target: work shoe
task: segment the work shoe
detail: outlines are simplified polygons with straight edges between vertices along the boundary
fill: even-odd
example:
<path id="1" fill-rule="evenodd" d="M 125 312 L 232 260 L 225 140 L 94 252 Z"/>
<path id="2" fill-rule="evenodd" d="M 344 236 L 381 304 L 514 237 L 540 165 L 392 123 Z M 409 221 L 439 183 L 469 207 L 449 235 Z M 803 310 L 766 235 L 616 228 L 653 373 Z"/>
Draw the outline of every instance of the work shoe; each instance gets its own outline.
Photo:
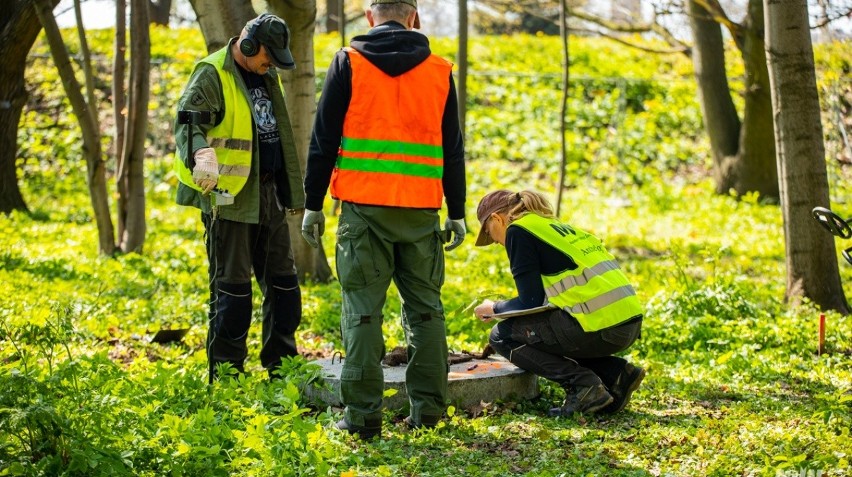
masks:
<path id="1" fill-rule="evenodd" d="M 637 390 L 646 374 L 646 371 L 642 368 L 628 363 L 623 371 L 609 390 L 610 393 L 613 397 L 613 402 L 600 411 L 604 413 L 614 413 L 622 411 L 626 406 L 630 400 L 632 393 Z"/>
<path id="2" fill-rule="evenodd" d="M 365 423 L 362 427 L 348 423 L 345 418 L 338 421 L 335 425 L 336 428 L 340 430 L 345 431 L 352 435 L 357 435 L 362 440 L 369 440 L 381 434 L 382 427 L 382 423 L 381 419 L 365 419 Z"/>
<path id="3" fill-rule="evenodd" d="M 440 416 L 421 415 L 421 423 L 419 424 L 415 423 L 413 418 L 411 416 L 407 416 L 402 422 L 410 429 L 419 429 L 423 428 L 428 429 L 435 428 L 440 420 Z"/>
<path id="4" fill-rule="evenodd" d="M 569 386 L 565 387 L 566 393 L 566 398 L 564 404 L 560 407 L 550 409 L 549 414 L 552 417 L 569 417 L 576 413 L 591 414 L 603 408 L 613 402 L 613 398 L 607 391 L 603 384 L 597 384 L 597 385 L 585 387 L 577 387 Z"/>

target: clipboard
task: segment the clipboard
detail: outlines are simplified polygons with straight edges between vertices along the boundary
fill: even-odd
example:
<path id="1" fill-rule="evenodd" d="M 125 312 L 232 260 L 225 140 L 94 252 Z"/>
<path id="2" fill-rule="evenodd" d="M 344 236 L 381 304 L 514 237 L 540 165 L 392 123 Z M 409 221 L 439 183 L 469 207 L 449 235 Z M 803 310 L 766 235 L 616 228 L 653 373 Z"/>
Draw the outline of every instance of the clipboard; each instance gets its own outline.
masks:
<path id="1" fill-rule="evenodd" d="M 510 311 L 489 315 L 484 315 L 484 317 L 492 319 L 501 320 L 514 317 L 523 316 L 539 313 L 546 311 L 560 309 L 552 304 L 546 304 L 540 306 L 527 309 Z"/>

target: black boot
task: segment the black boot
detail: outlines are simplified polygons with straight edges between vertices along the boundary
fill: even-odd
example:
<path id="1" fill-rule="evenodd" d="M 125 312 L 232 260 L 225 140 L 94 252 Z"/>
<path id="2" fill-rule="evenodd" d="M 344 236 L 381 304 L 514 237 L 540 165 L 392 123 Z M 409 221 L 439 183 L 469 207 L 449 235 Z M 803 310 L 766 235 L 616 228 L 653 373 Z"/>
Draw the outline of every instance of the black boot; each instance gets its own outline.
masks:
<path id="1" fill-rule="evenodd" d="M 566 396 L 565 401 L 561 407 L 551 409 L 549 415 L 553 417 L 569 417 L 576 413 L 591 414 L 607 406 L 613 401 L 613 397 L 609 394 L 603 384 L 599 384 L 592 386 L 565 386 Z"/>
<path id="2" fill-rule="evenodd" d="M 628 363 L 609 390 L 610 393 L 613 397 L 613 402 L 600 411 L 604 413 L 614 413 L 619 412 L 625 408 L 629 401 L 633 392 L 637 390 L 645 376 L 646 372 L 643 368 L 632 365 Z"/>
<path id="3" fill-rule="evenodd" d="M 382 424 L 381 418 L 375 419 L 376 418 L 370 419 L 365 418 L 365 422 L 363 426 L 359 426 L 351 424 L 344 419 L 338 421 L 335 426 L 337 429 L 345 431 L 351 434 L 355 434 L 362 440 L 369 440 L 381 434 Z"/>
<path id="4" fill-rule="evenodd" d="M 416 423 L 411 416 L 407 416 L 403 421 L 406 426 L 411 430 L 424 428 L 427 429 L 431 429 L 436 427 L 440 420 L 441 416 L 427 415 L 421 415 L 420 423 Z"/>

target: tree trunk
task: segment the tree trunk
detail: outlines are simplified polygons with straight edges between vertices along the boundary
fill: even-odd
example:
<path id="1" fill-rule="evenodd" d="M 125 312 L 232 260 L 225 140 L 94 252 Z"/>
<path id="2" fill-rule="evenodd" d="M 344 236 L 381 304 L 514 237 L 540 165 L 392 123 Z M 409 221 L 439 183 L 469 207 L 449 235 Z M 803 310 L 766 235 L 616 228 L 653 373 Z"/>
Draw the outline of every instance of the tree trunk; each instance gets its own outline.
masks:
<path id="1" fill-rule="evenodd" d="M 719 186 L 724 180 L 723 166 L 728 162 L 734 160 L 739 148 L 741 123 L 730 93 L 725 63 L 725 52 L 721 25 L 712 19 L 709 13 L 694 0 L 690 0 L 688 5 L 690 22 L 694 38 L 694 45 L 692 56 L 698 88 L 698 94 L 707 133 L 709 138 L 714 164 L 714 175 L 717 186 L 717 192 L 726 193 L 728 188 Z"/>
<path id="2" fill-rule="evenodd" d="M 689 0 L 688 8 L 695 44 L 692 55 L 706 131 L 710 141 L 714 164 L 714 175 L 717 194 L 727 194 L 732 191 L 739 195 L 756 192 L 763 198 L 772 202 L 778 202 L 777 167 L 774 152 L 774 139 L 769 132 L 772 128 L 771 105 L 763 44 L 762 9 L 761 0 L 749 0 L 749 12 L 743 25 L 737 25 L 737 45 L 741 48 L 746 74 L 746 85 L 742 123 L 735 108 L 727 78 L 725 63 L 725 52 L 721 26 L 697 0 Z"/>
<path id="3" fill-rule="evenodd" d="M 26 69 L 27 56 L 41 29 L 41 24 L 38 19 L 33 2 L 29 0 L 7 0 L 4 5 L 4 14 L 0 16 L 0 58 L 3 58 L 3 66 L 0 70 L 0 213 L 9 213 L 14 210 L 26 211 L 27 207 L 19 188 L 17 177 L 16 157 L 18 149 L 17 144 L 17 134 L 22 111 L 27 99 L 24 74 Z M 58 4 L 60 0 L 50 0 L 49 5 L 50 10 Z"/>
<path id="4" fill-rule="evenodd" d="M 148 5 L 148 15 L 150 23 L 165 26 L 169 26 L 170 17 L 172 2 L 172 0 L 149 0 Z"/>
<path id="5" fill-rule="evenodd" d="M 316 108 L 316 92 L 314 66 L 313 37 L 316 20 L 316 0 L 270 0 L 270 10 L 284 19 L 290 28 L 291 38 L 290 48 L 297 65 L 296 69 L 291 71 L 279 71 L 284 85 L 287 107 L 290 114 L 301 169 L 305 170 L 309 145 Z M 308 277 L 316 281 L 328 281 L 332 276 L 322 245 L 315 250 L 301 237 L 301 222 L 303 215 L 289 216 L 289 228 L 298 272 L 303 279 Z"/>
<path id="6" fill-rule="evenodd" d="M 460 130 L 463 138 L 465 137 L 466 121 L 468 61 L 468 44 L 469 20 L 467 0 L 458 0 L 459 18 L 458 41 L 458 82 L 457 86 Z"/>
<path id="7" fill-rule="evenodd" d="M 325 32 L 330 33 L 339 31 L 340 23 L 341 18 L 339 14 L 343 0 L 326 0 L 326 11 Z"/>
<path id="8" fill-rule="evenodd" d="M 131 63 L 128 100 L 128 119 L 126 123 L 124 153 L 119 162 L 117 177 L 120 191 L 125 192 L 119 195 L 119 248 L 124 252 L 141 252 L 146 234 L 144 172 L 145 141 L 147 135 L 150 68 L 150 43 L 148 11 L 148 0 L 131 0 Z"/>
<path id="9" fill-rule="evenodd" d="M 125 89 L 126 53 L 126 0 L 116 0 L 116 20 L 114 46 L 112 89 L 113 112 L 114 120 L 114 136 L 113 140 L 114 156 L 117 162 L 123 157 L 124 133 L 126 115 L 125 104 L 126 100 Z M 121 187 L 119 183 L 119 195 L 121 195 Z"/>
<path id="10" fill-rule="evenodd" d="M 718 193 L 726 193 L 732 189 L 739 195 L 751 192 L 757 192 L 761 198 L 776 204 L 779 199 L 778 179 L 770 88 L 765 51 L 763 13 L 763 0 L 749 0 L 748 14 L 743 24 L 742 52 L 745 74 L 745 85 L 743 119 L 738 153 L 734 160 L 726 161 L 721 168 L 724 172 L 719 183 Z"/>
<path id="11" fill-rule="evenodd" d="M 565 185 L 565 180 L 567 161 L 567 121 L 570 78 L 570 61 L 569 38 L 568 20 L 570 16 L 569 6 L 566 0 L 560 0 L 559 28 L 562 51 L 562 74 L 560 116 L 560 164 L 556 198 L 555 201 L 555 211 L 556 217 L 560 217 L 563 190 Z"/>
<path id="12" fill-rule="evenodd" d="M 82 66 L 84 73 L 84 78 L 86 89 L 86 102 L 89 106 L 88 111 L 90 115 L 95 131 L 100 131 L 99 112 L 95 106 L 98 104 L 95 93 L 95 83 L 94 72 L 92 67 L 91 54 L 85 34 L 85 30 L 80 3 L 82 0 L 74 0 L 74 8 L 76 23 L 76 29 L 82 57 Z"/>
<path id="13" fill-rule="evenodd" d="M 208 53 L 218 50 L 225 46 L 231 37 L 238 36 L 247 22 L 256 16 L 250 0 L 189 0 L 195 13 L 205 40 Z"/>
<path id="14" fill-rule="evenodd" d="M 110 215 L 106 185 L 105 164 L 101 153 L 100 134 L 88 109 L 97 107 L 93 104 L 87 104 L 83 96 L 81 86 L 77 80 L 65 45 L 55 19 L 52 14 L 53 0 L 35 0 L 36 13 L 43 26 L 52 55 L 63 83 L 63 87 L 81 127 L 83 140 L 83 151 L 87 166 L 87 181 L 90 191 L 90 196 L 98 231 L 98 242 L 99 250 L 102 254 L 111 255 L 115 252 L 115 234 Z"/>
<path id="15" fill-rule="evenodd" d="M 812 221 L 811 210 L 816 206 L 829 205 L 828 181 L 826 168 L 820 112 L 806 0 L 765 0 L 766 51 L 770 76 L 772 105 L 773 109 L 786 249 L 787 283 L 786 298 L 793 303 L 805 296 L 821 307 L 847 314 L 848 308 L 840 278 L 833 237 Z"/>

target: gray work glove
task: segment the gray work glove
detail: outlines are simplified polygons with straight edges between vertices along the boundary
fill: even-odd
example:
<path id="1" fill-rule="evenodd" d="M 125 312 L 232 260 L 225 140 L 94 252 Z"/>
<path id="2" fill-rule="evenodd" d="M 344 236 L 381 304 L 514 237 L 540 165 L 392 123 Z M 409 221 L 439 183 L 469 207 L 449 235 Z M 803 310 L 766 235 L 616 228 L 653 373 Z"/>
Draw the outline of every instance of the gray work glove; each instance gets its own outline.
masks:
<path id="1" fill-rule="evenodd" d="M 319 238 L 324 234 L 325 220 L 324 215 L 322 211 L 316 211 L 305 209 L 301 231 L 304 238 L 312 247 L 317 248 L 319 247 Z"/>
<path id="2" fill-rule="evenodd" d="M 445 231 L 452 232 L 452 242 L 444 248 L 446 251 L 450 251 L 458 247 L 464 240 L 466 233 L 466 225 L 464 219 L 457 219 L 453 220 L 448 217 L 445 221 L 444 225 Z"/>
<path id="3" fill-rule="evenodd" d="M 207 194 L 216 187 L 219 178 L 218 163 L 214 148 L 206 147 L 197 150 L 194 155 L 195 164 L 192 171 L 193 182 L 201 188 L 203 194 Z"/>

